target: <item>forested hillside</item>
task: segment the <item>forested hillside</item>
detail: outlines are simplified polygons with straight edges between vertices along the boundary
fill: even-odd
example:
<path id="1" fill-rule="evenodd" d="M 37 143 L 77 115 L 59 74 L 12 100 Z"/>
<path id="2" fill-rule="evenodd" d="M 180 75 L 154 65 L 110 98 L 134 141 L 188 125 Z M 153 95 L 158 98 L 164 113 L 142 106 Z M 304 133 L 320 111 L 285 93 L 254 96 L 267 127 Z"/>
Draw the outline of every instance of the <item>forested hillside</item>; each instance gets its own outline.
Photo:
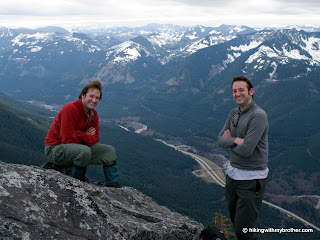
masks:
<path id="1" fill-rule="evenodd" d="M 48 118 L 29 111 L 27 113 L 27 110 L 37 109 L 30 105 L 19 102 L 10 97 L 6 96 L 1 93 L 0 106 L 0 123 L 1 127 L 0 136 L 0 160 L 12 163 L 20 163 L 28 165 L 39 165 L 46 161 L 43 150 L 44 148 L 44 140 L 49 124 L 49 120 Z M 41 113 L 46 111 L 37 110 Z M 22 110 L 25 106 L 26 110 Z"/>

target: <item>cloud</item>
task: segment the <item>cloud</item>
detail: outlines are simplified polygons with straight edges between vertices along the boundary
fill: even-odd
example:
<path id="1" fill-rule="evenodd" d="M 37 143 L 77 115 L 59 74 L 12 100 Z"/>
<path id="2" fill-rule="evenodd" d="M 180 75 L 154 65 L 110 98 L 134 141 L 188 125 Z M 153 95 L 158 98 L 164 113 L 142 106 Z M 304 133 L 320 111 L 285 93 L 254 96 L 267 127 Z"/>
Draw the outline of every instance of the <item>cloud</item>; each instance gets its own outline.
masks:
<path id="1" fill-rule="evenodd" d="M 283 25 L 296 24 L 319 24 L 320 1 L 316 0 L 236 0 L 160 0 L 89 0 L 9 0 L 0 2 L 0 21 L 2 26 L 18 26 L 23 25 L 26 27 L 34 26 L 57 25 L 66 27 L 70 26 L 88 24 L 125 25 L 142 25 L 154 22 L 161 23 L 167 23 L 185 25 L 216 25 L 223 24 L 246 25 L 251 26 L 256 25 L 285 24 Z"/>
<path id="2" fill-rule="evenodd" d="M 187 5 L 195 6 L 199 6 L 216 7 L 225 6 L 229 5 L 234 1 L 230 0 L 196 0 L 198 1 L 192 0 L 171 0 L 172 2 L 176 2 Z"/>
<path id="3" fill-rule="evenodd" d="M 53 16 L 72 15 L 76 15 L 85 14 L 91 11 L 88 7 L 88 3 L 82 1 L 68 0 L 70 1 L 56 0 L 52 1 L 52 0 L 47 1 L 31 0 L 19 1 L 21 0 L 12 0 L 6 1 L 0 3 L 0 15 L 33 16 Z"/>

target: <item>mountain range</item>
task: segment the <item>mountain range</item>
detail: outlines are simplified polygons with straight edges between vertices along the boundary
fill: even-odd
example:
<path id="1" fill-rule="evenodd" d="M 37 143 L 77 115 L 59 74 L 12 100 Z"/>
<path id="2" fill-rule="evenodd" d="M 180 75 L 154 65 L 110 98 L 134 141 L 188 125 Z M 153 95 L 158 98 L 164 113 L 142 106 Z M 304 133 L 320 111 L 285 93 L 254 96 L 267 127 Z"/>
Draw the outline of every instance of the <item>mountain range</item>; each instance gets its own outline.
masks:
<path id="1" fill-rule="evenodd" d="M 319 195 L 320 173 L 319 169 L 320 153 L 320 124 L 318 120 L 320 116 L 320 34 L 319 29 L 312 30 L 299 28 L 277 29 L 253 29 L 248 27 L 223 25 L 219 27 L 160 25 L 153 24 L 148 26 L 133 28 L 93 29 L 76 29 L 70 33 L 62 28 L 27 29 L 0 28 L 0 89 L 15 98 L 35 103 L 57 110 L 65 103 L 76 99 L 83 86 L 91 80 L 98 79 L 104 84 L 104 95 L 97 109 L 102 122 L 113 122 L 128 128 L 144 124 L 147 128 L 143 135 L 164 139 L 176 145 L 183 144 L 188 145 L 195 152 L 212 160 L 218 155 L 222 155 L 227 159 L 229 153 L 217 147 L 216 138 L 230 110 L 236 106 L 232 99 L 230 83 L 233 76 L 244 75 L 252 80 L 255 90 L 254 101 L 268 113 L 270 128 L 270 155 L 267 199 L 292 210 L 319 226 Z M 225 163 L 221 161 L 218 163 L 222 168 Z"/>

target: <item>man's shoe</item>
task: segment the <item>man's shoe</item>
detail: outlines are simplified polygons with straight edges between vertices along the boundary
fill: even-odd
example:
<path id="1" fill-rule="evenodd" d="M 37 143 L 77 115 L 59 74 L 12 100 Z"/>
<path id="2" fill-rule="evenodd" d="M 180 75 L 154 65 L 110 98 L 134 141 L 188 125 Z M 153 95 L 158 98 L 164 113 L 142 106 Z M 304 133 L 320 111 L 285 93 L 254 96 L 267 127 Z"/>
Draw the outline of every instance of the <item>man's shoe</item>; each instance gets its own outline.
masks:
<path id="1" fill-rule="evenodd" d="M 48 162 L 46 163 L 42 166 L 44 169 L 52 169 L 58 171 L 62 173 L 70 176 L 72 171 L 72 166 L 60 166 L 53 164 L 55 163 Z"/>
<path id="2" fill-rule="evenodd" d="M 54 164 L 50 162 L 46 162 L 43 166 L 42 164 L 42 168 L 47 169 L 55 169 L 55 164 Z"/>
<path id="3" fill-rule="evenodd" d="M 117 182 L 110 182 L 105 184 L 107 185 L 105 186 L 115 188 L 120 188 L 120 184 Z"/>

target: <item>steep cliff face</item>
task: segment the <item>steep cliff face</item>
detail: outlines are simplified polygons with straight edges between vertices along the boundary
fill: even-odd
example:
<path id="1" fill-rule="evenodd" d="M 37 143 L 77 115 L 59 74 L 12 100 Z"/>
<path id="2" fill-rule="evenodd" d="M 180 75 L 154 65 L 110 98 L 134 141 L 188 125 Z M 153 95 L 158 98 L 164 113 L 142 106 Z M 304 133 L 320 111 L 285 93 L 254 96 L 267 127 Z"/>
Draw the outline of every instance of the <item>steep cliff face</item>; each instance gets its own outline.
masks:
<path id="1" fill-rule="evenodd" d="M 0 239 L 106 239 L 111 240 L 138 239 L 177 240 L 198 239 L 199 232 L 204 228 L 201 224 L 187 217 L 183 216 L 155 203 L 151 198 L 130 187 L 124 187 L 119 189 L 102 187 L 97 185 L 82 182 L 52 170 L 47 170 L 37 167 L 21 165 L 8 164 L 0 161 Z"/>

